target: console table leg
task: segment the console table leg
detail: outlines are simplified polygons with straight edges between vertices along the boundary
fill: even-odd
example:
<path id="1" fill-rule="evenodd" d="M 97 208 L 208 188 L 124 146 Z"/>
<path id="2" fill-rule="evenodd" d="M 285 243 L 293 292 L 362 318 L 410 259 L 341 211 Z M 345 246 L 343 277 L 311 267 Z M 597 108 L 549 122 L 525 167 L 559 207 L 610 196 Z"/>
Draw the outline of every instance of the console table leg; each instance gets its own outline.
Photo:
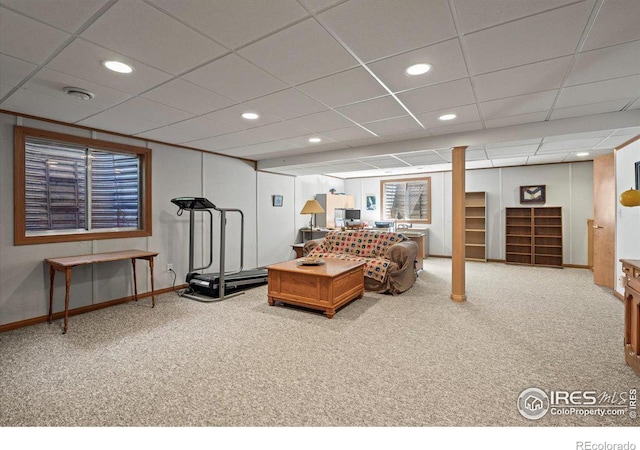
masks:
<path id="1" fill-rule="evenodd" d="M 137 288 L 136 269 L 136 260 L 135 258 L 131 258 L 133 270 L 134 291 L 134 300 L 136 301 L 138 300 L 137 295 Z"/>
<path id="2" fill-rule="evenodd" d="M 53 302 L 54 286 L 55 274 L 56 270 L 51 266 L 50 267 L 50 299 L 49 306 L 48 323 L 51 324 L 52 322 L 52 310 Z"/>
<path id="3" fill-rule="evenodd" d="M 71 268 L 65 268 L 65 290 L 66 288 L 65 297 L 65 304 L 64 323 L 63 334 L 66 334 L 68 327 L 68 317 L 69 301 L 69 297 L 71 281 Z"/>
<path id="4" fill-rule="evenodd" d="M 149 262 L 151 281 L 151 290 L 152 304 L 152 308 L 156 307 L 155 306 L 154 282 L 154 261 L 153 257 L 149 257 Z"/>

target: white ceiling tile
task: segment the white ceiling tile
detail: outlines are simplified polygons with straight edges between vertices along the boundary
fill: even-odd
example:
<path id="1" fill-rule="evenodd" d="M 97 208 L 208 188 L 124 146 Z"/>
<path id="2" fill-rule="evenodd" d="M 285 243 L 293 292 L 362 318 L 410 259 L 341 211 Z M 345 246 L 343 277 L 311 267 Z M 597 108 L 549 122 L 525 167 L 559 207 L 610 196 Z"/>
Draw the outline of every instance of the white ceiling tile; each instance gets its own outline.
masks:
<path id="1" fill-rule="evenodd" d="M 572 54 L 575 50 L 593 6 L 595 0 L 589 0 L 484 30 L 463 37 L 463 43 L 472 74 L 479 74 L 566 55 Z"/>
<path id="2" fill-rule="evenodd" d="M 640 99 L 637 99 L 628 109 L 628 110 L 632 110 L 639 109 L 640 107 Z"/>
<path id="3" fill-rule="evenodd" d="M 307 83 L 298 86 L 299 89 L 321 102 L 331 107 L 337 107 L 382 96 L 387 95 L 387 91 L 362 67 L 352 69 Z"/>
<path id="4" fill-rule="evenodd" d="M 447 171 L 451 171 L 452 169 L 452 164 L 450 163 L 446 163 L 442 164 L 435 164 L 430 166 L 431 171 L 436 172 Z"/>
<path id="5" fill-rule="evenodd" d="M 486 160 L 487 156 L 485 150 L 465 150 L 465 160 L 468 161 Z M 452 162 L 453 157 L 452 154 L 452 149 L 441 149 L 436 151 L 445 161 Z"/>
<path id="6" fill-rule="evenodd" d="M 255 110 L 259 112 L 276 116 L 286 119 L 302 116 L 326 110 L 324 106 L 311 98 L 293 88 L 292 88 L 249 101 L 244 104 L 247 108 Z"/>
<path id="7" fill-rule="evenodd" d="M 69 38 L 69 34 L 6 9 L 0 7 L 0 53 L 1 53 L 38 64 L 42 63 L 48 57 L 61 45 Z"/>
<path id="8" fill-rule="evenodd" d="M 509 98 L 484 102 L 480 102 L 480 108 L 483 118 L 488 119 L 492 119 L 536 112 L 542 112 L 550 109 L 558 91 L 554 90 L 539 93 L 523 95 Z"/>
<path id="9" fill-rule="evenodd" d="M 158 140 L 165 140 L 166 137 L 167 142 L 180 143 L 184 143 L 239 131 L 240 129 L 222 122 L 210 120 L 202 117 L 197 117 L 149 131 L 139 134 L 140 137 L 146 137 Z"/>
<path id="10" fill-rule="evenodd" d="M 256 144 L 264 141 L 263 139 L 254 134 L 250 131 L 245 130 L 237 132 L 226 134 L 210 138 L 189 142 L 185 144 L 198 148 L 201 148 L 213 151 L 218 151 L 238 147 L 243 147 L 249 145 Z"/>
<path id="11" fill-rule="evenodd" d="M 310 9 L 314 12 L 318 12 L 338 3 L 342 2 L 344 0 L 299 0 L 304 4 Z"/>
<path id="12" fill-rule="evenodd" d="M 479 101 L 486 101 L 526 94 L 546 91 L 559 88 L 561 84 L 573 57 L 567 56 L 546 61 L 515 67 L 473 77 L 474 86 Z"/>
<path id="13" fill-rule="evenodd" d="M 625 99 L 615 100 L 607 102 L 596 103 L 564 108 L 556 108 L 551 115 L 551 120 L 556 120 L 566 118 L 582 116 L 621 111 L 632 99 L 627 98 Z"/>
<path id="14" fill-rule="evenodd" d="M 470 169 L 492 168 L 493 167 L 492 160 L 488 160 L 484 159 L 486 160 L 478 160 L 466 161 L 465 165 L 465 169 L 469 170 Z"/>
<path id="15" fill-rule="evenodd" d="M 136 61 L 125 58 L 114 52 L 95 45 L 81 39 L 76 39 L 54 58 L 46 67 L 84 79 L 105 86 L 135 95 L 140 93 L 170 79 L 170 75 Z M 134 67 L 134 72 L 130 74 L 119 74 L 105 69 L 102 65 L 102 61 L 114 59 L 128 63 Z"/>
<path id="16" fill-rule="evenodd" d="M 260 137 L 264 142 L 270 141 L 295 137 L 303 135 L 308 135 L 309 131 L 300 128 L 288 122 L 279 122 L 251 129 L 251 132 Z"/>
<path id="17" fill-rule="evenodd" d="M 406 115 L 406 111 L 399 105 L 397 101 L 390 96 L 387 96 L 346 106 L 336 109 L 342 114 L 354 121 L 360 123 L 368 122 Z"/>
<path id="18" fill-rule="evenodd" d="M 577 56 L 571 72 L 564 86 L 570 86 L 632 75 L 640 74 L 640 41 L 636 41 L 602 49 L 581 53 Z"/>
<path id="19" fill-rule="evenodd" d="M 235 101 L 217 94 L 208 90 L 181 79 L 175 79 L 166 83 L 143 94 L 143 97 L 157 102 L 172 107 L 198 115 L 203 114 L 226 107 L 235 103 Z"/>
<path id="20" fill-rule="evenodd" d="M 486 128 L 495 128 L 520 124 L 540 122 L 545 121 L 548 114 L 548 110 L 540 112 L 525 114 L 486 120 L 484 121 Z"/>
<path id="21" fill-rule="evenodd" d="M 234 148 L 229 150 L 228 153 L 234 156 L 246 158 L 255 159 L 263 157 L 267 154 L 279 153 L 288 150 L 297 149 L 294 145 L 284 141 L 275 141 L 271 142 L 260 143 L 247 146 Z"/>
<path id="22" fill-rule="evenodd" d="M 366 123 L 362 124 L 368 129 L 381 136 L 385 136 L 412 131 L 418 131 L 424 129 L 409 115 L 405 116 L 389 119 Z"/>
<path id="23" fill-rule="evenodd" d="M 29 74 L 37 67 L 37 65 L 6 55 L 0 53 L 0 79 L 4 84 L 8 84 L 12 86 L 16 86 Z"/>
<path id="24" fill-rule="evenodd" d="M 628 99 L 640 96 L 640 75 L 636 75 L 626 77 L 569 87 L 562 89 L 555 108 L 560 108 L 606 102 L 613 100 Z"/>
<path id="25" fill-rule="evenodd" d="M 529 156 L 535 154 L 539 147 L 539 144 L 531 144 L 529 145 L 516 145 L 507 147 L 493 148 L 487 148 L 486 152 L 489 158 L 503 158 L 523 156 Z"/>
<path id="26" fill-rule="evenodd" d="M 336 145 L 340 148 L 344 148 L 344 144 L 336 144 L 335 141 L 322 134 L 314 133 L 316 134 L 307 134 L 286 139 L 285 141 L 296 148 L 301 149 L 306 147 L 309 148 L 314 148 L 313 152 L 326 150 L 330 149 L 334 149 Z M 318 137 L 323 140 L 319 143 L 311 143 L 307 140 L 312 137 Z"/>
<path id="27" fill-rule="evenodd" d="M 633 127 L 623 128 L 616 130 L 613 134 L 613 136 L 636 136 L 640 134 L 640 126 L 638 127 Z"/>
<path id="28" fill-rule="evenodd" d="M 2 0 L 0 3 L 31 17 L 47 23 L 54 27 L 58 28 L 67 32 L 74 32 L 102 7 L 107 3 L 107 0 L 57 0 L 54 8 L 50 0 Z"/>
<path id="29" fill-rule="evenodd" d="M 152 129 L 158 128 L 160 124 L 148 120 L 143 116 L 134 112 L 133 114 L 125 114 L 115 109 L 110 109 L 78 122 L 81 125 L 112 131 L 120 133 L 134 135 Z"/>
<path id="30" fill-rule="evenodd" d="M 10 92 L 15 86 L 3 83 L 0 81 L 0 98 L 2 98 Z"/>
<path id="31" fill-rule="evenodd" d="M 602 138 L 593 138 L 589 139 L 576 139 L 543 143 L 536 155 L 572 151 L 579 151 L 591 149 L 602 141 Z"/>
<path id="32" fill-rule="evenodd" d="M 165 142 L 175 144 L 181 144 L 181 143 L 203 138 L 203 136 L 195 136 L 191 133 L 178 127 L 176 124 L 158 128 L 152 130 L 137 134 L 137 137 Z M 205 137 L 210 135 L 208 133 Z"/>
<path id="33" fill-rule="evenodd" d="M 101 110 L 94 104 L 68 96 L 52 96 L 43 93 L 21 88 L 8 97 L 1 105 L 2 109 L 23 113 L 31 115 L 73 123 L 83 118 L 99 112 Z"/>
<path id="34" fill-rule="evenodd" d="M 362 128 L 357 126 L 354 126 L 333 130 L 323 132 L 324 135 L 336 141 L 347 141 L 360 139 L 364 139 L 372 137 L 373 135 Z"/>
<path id="35" fill-rule="evenodd" d="M 360 158 L 358 160 L 366 164 L 373 166 L 377 168 L 390 168 L 402 166 L 409 166 L 410 164 L 398 159 L 391 156 L 376 156 L 378 157 Z"/>
<path id="36" fill-rule="evenodd" d="M 239 101 L 245 101 L 284 89 L 287 85 L 263 70 L 235 55 L 231 54 L 181 77 L 187 80 L 229 98 Z"/>
<path id="37" fill-rule="evenodd" d="M 23 87 L 30 90 L 48 95 L 52 97 L 57 97 L 64 98 L 70 96 L 62 90 L 66 87 L 77 87 L 89 90 L 96 96 L 92 99 L 84 101 L 97 111 L 111 107 L 124 101 L 132 97 L 131 95 L 114 89 L 109 88 L 56 71 L 44 68 L 37 72 Z"/>
<path id="38" fill-rule="evenodd" d="M 603 139 L 613 134 L 612 130 L 600 130 L 602 131 L 586 132 L 552 136 L 543 138 L 543 142 L 546 143 L 564 141 L 578 140 L 595 139 Z"/>
<path id="39" fill-rule="evenodd" d="M 308 19 L 301 22 L 246 47 L 238 51 L 239 54 L 281 79 L 291 84 L 298 84 L 355 66 L 358 62 L 324 30 L 314 19 Z"/>
<path id="40" fill-rule="evenodd" d="M 465 123 L 442 126 L 430 128 L 428 131 L 433 135 L 440 135 L 457 133 L 461 133 L 470 131 L 474 131 L 483 129 L 482 123 L 478 121 L 479 122 L 469 122 Z"/>
<path id="41" fill-rule="evenodd" d="M 261 113 L 258 119 L 252 120 L 248 120 L 241 117 L 242 113 L 247 112 L 258 112 L 241 105 L 235 105 L 201 116 L 206 119 L 213 121 L 219 121 L 230 125 L 237 128 L 239 130 L 253 128 L 281 121 L 281 118 L 272 115 Z"/>
<path id="42" fill-rule="evenodd" d="M 470 122 L 476 122 L 480 120 L 478 110 L 475 104 L 471 104 L 469 105 L 454 107 L 444 110 L 434 111 L 426 113 L 417 114 L 416 116 L 427 129 Z M 457 116 L 455 119 L 448 121 L 442 121 L 438 119 L 441 115 L 453 113 Z"/>
<path id="43" fill-rule="evenodd" d="M 563 162 L 570 162 L 589 161 L 593 160 L 594 157 L 612 153 L 614 148 L 606 148 L 608 149 L 590 150 L 587 155 L 578 156 L 576 152 L 572 153 L 563 160 Z"/>
<path id="44" fill-rule="evenodd" d="M 405 0 L 401 2 L 392 2 L 384 0 L 352 0 L 322 13 L 318 16 L 321 22 L 331 30 L 360 58 L 365 62 L 421 47 L 457 36 L 448 3 L 444 0 L 431 0 L 427 3 L 423 0 Z"/>
<path id="45" fill-rule="evenodd" d="M 640 3 L 636 0 L 609 0 L 604 2 L 598 14 L 596 19 L 589 32 L 583 48 L 585 50 L 593 49 L 630 41 L 640 39 L 640 27 L 638 27 L 638 19 L 640 16 Z"/>
<path id="46" fill-rule="evenodd" d="M 330 111 L 325 111 L 291 119 L 290 122 L 300 127 L 311 131 L 320 132 L 349 127 L 353 125 L 353 122 L 334 111 L 328 110 Z"/>
<path id="47" fill-rule="evenodd" d="M 468 33 L 538 13 L 573 2 L 575 0 L 541 0 L 529 1 L 495 0 L 484 1 L 472 0 L 453 0 L 458 15 L 463 33 Z"/>
<path id="48" fill-rule="evenodd" d="M 118 2 L 81 34 L 83 38 L 131 57 L 157 68 L 176 75 L 225 53 L 226 49 L 189 28 L 153 7 L 139 0 L 129 0 L 125 2 Z"/>
<path id="49" fill-rule="evenodd" d="M 108 110 L 113 113 L 118 113 L 127 116 L 131 116 L 138 115 L 142 117 L 146 120 L 161 125 L 166 125 L 192 118 L 193 114 L 173 108 L 139 97 L 135 97 Z"/>
<path id="50" fill-rule="evenodd" d="M 294 0 L 212 0 L 196 2 L 190 2 L 170 0 L 150 0 L 156 5 L 229 48 L 236 48 L 281 28 L 306 16 L 307 12 Z"/>
<path id="51" fill-rule="evenodd" d="M 405 90 L 468 77 L 468 75 L 458 38 L 447 41 L 381 60 L 370 64 L 369 67 L 394 93 Z M 408 66 L 419 63 L 429 63 L 433 68 L 425 74 L 417 76 L 409 76 L 404 72 Z"/>
<path id="52" fill-rule="evenodd" d="M 614 136 L 604 139 L 601 143 L 594 147 L 594 149 L 608 149 L 615 148 L 623 144 L 629 140 L 631 136 L 620 135 L 622 136 Z M 640 134 L 639 130 L 634 136 Z"/>
<path id="53" fill-rule="evenodd" d="M 504 142 L 489 143 L 485 145 L 485 148 L 490 149 L 510 147 L 525 145 L 538 145 L 542 142 L 542 138 L 534 138 L 530 139 Z"/>
<path id="54" fill-rule="evenodd" d="M 513 158 L 497 158 L 491 160 L 493 166 L 496 167 L 519 166 L 522 165 L 526 165 L 528 157 L 515 157 Z"/>
<path id="55" fill-rule="evenodd" d="M 442 163 L 446 161 L 440 154 L 432 151 L 412 152 L 408 153 L 396 154 L 395 156 L 405 162 L 413 166 L 417 166 L 433 164 Z"/>
<path id="56" fill-rule="evenodd" d="M 535 164 L 539 164 L 558 163 L 563 161 L 570 153 L 553 153 L 555 154 L 537 155 L 528 157 L 527 164 L 530 165 Z"/>
<path id="57" fill-rule="evenodd" d="M 398 98 L 407 106 L 412 113 L 416 114 L 426 112 L 435 111 L 475 103 L 472 87 L 469 78 L 459 80 L 415 89 L 397 94 Z"/>

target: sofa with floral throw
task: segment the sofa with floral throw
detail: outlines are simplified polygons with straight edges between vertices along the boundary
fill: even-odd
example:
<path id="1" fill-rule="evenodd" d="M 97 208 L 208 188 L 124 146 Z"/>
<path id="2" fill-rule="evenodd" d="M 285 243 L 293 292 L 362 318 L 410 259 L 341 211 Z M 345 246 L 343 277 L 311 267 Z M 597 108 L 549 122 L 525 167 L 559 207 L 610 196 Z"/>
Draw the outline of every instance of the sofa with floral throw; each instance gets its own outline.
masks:
<path id="1" fill-rule="evenodd" d="M 383 293 L 399 294 L 412 287 L 416 278 L 416 266 L 417 244 L 398 233 L 367 230 L 349 230 L 343 231 L 335 230 L 329 232 L 324 238 L 307 242 L 304 247 L 304 253 L 307 257 L 326 258 L 365 261 L 365 290 Z"/>

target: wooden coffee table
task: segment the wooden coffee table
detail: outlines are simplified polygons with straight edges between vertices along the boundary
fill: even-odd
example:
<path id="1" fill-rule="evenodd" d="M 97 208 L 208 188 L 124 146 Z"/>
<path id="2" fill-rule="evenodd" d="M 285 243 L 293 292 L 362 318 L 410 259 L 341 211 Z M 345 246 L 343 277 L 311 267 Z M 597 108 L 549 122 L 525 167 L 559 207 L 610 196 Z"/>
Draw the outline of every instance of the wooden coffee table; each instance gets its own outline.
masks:
<path id="1" fill-rule="evenodd" d="M 273 306 L 276 301 L 320 310 L 325 312 L 327 318 L 333 318 L 336 309 L 352 300 L 362 298 L 364 294 L 364 262 L 349 261 L 334 259 L 327 259 L 324 265 L 307 266 L 299 264 L 300 260 L 292 260 L 268 266 L 268 303 Z"/>

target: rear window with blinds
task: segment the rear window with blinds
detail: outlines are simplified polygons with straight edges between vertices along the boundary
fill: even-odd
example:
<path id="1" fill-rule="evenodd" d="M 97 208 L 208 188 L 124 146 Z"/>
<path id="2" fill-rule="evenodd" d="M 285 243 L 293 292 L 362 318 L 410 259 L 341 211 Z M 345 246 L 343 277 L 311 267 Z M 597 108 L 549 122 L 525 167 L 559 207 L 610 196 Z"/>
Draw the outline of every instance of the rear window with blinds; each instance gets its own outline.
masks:
<path id="1" fill-rule="evenodd" d="M 381 180 L 382 212 L 382 220 L 392 220 L 402 222 L 415 222 L 430 223 L 430 178 L 420 178 L 422 179 L 399 180 Z"/>
<path id="2" fill-rule="evenodd" d="M 23 127 L 16 127 L 16 163 L 25 169 L 16 171 L 19 175 L 24 173 L 24 180 L 16 180 L 16 188 L 24 187 L 24 193 L 16 193 L 16 230 L 23 238 L 61 235 L 101 233 L 97 236 L 87 236 L 86 239 L 97 239 L 123 236 L 109 236 L 104 233 L 123 231 L 144 231 L 144 235 L 150 234 L 150 227 L 145 227 L 150 209 L 143 203 L 150 193 L 145 193 L 145 188 L 150 186 L 150 180 L 146 180 L 150 165 L 149 149 L 127 146 L 120 150 L 118 144 L 70 136 L 68 142 L 64 141 L 64 135 L 36 130 L 35 137 L 23 132 Z M 54 242 L 57 240 L 41 240 L 37 242 Z M 102 147 L 93 143 L 103 143 Z"/>

